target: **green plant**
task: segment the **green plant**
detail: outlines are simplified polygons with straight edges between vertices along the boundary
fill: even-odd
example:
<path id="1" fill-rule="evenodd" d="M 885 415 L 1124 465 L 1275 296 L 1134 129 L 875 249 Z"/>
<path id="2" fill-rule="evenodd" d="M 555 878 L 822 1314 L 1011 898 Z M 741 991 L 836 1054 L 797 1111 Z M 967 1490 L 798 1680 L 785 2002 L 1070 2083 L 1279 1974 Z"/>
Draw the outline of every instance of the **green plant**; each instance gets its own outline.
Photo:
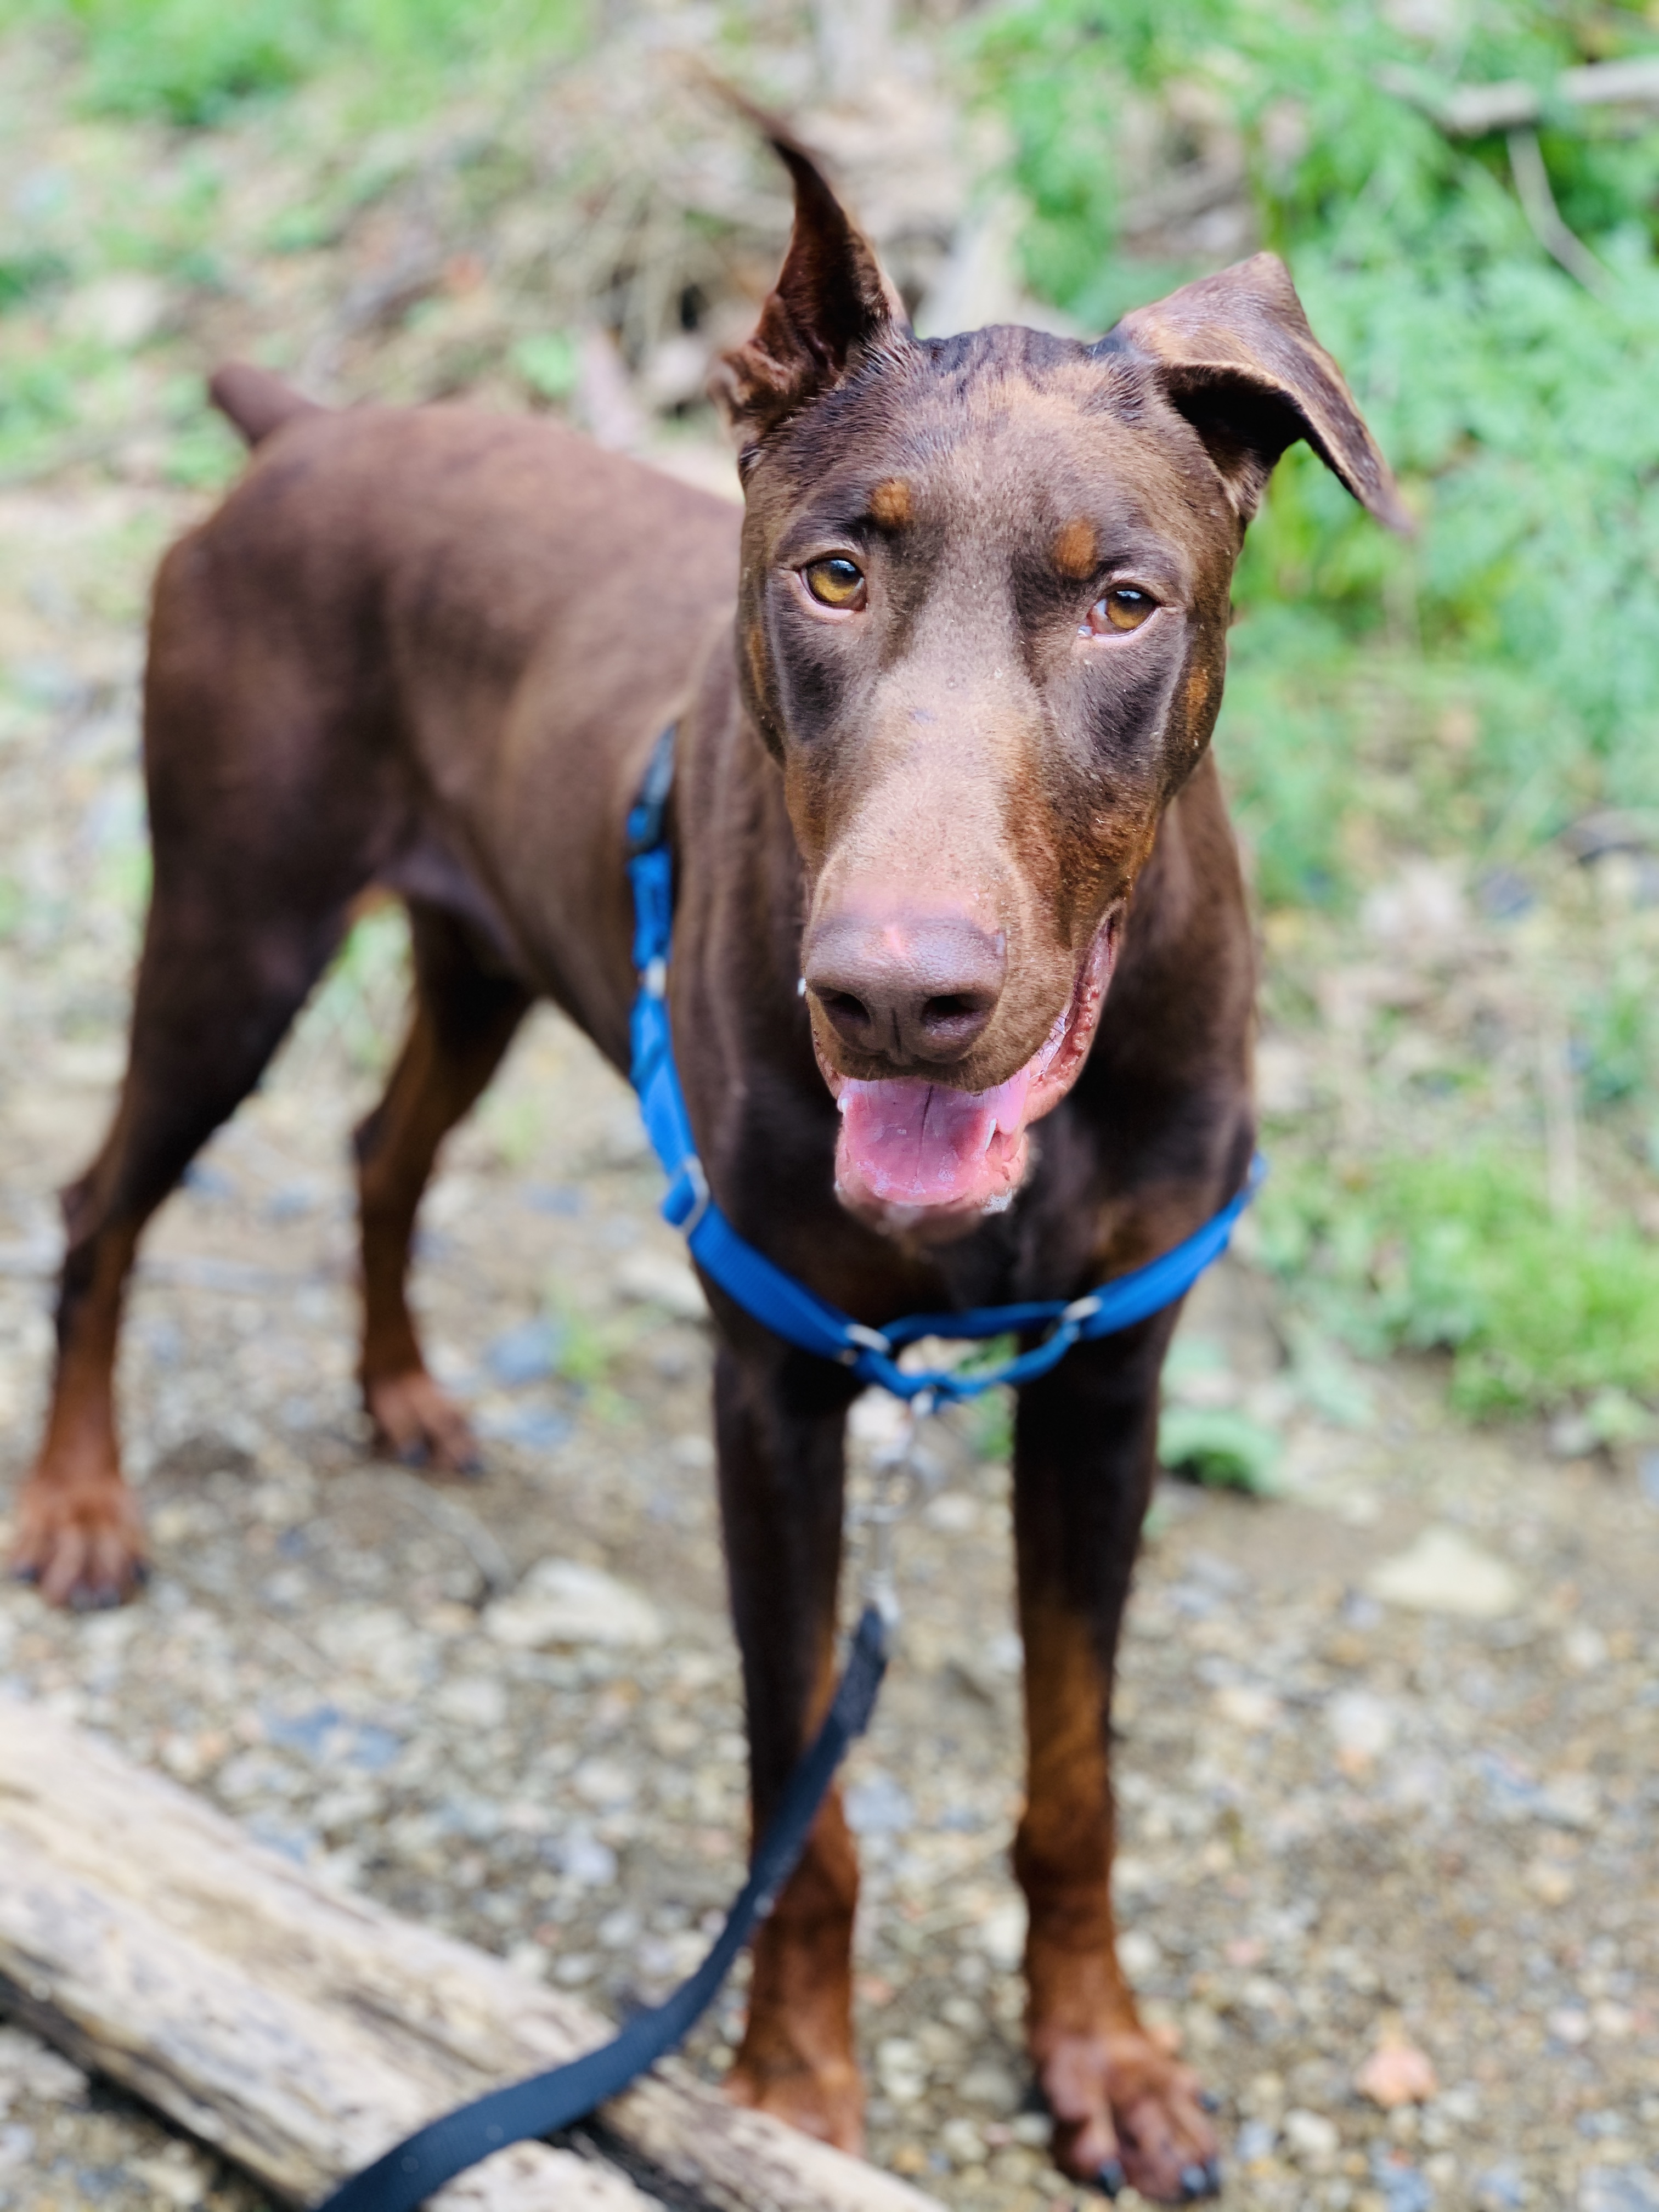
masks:
<path id="1" fill-rule="evenodd" d="M 1258 1200 L 1259 1255 L 1296 1306 L 1371 1357 L 1401 1347 L 1452 1353 L 1454 1401 L 1473 1414 L 1541 1411 L 1574 1396 L 1608 1392 L 1659 1396 L 1659 1249 L 1625 1220 L 1556 1216 L 1547 1201 L 1541 1164 L 1486 1139 L 1427 1156 L 1384 1151 L 1341 1180 L 1318 1161 L 1284 1162 Z"/>
<path id="2" fill-rule="evenodd" d="M 1413 656 L 1458 671 L 1478 708 L 1464 773 L 1490 836 L 1547 832 L 1593 799 L 1651 805 L 1659 793 L 1659 130 L 1594 122 L 1542 132 L 1541 153 L 1563 218 L 1600 258 L 1605 273 L 1595 297 L 1551 261 L 1522 210 L 1503 134 L 1457 141 L 1429 112 L 1450 85 L 1517 79 L 1542 85 L 1588 58 L 1652 49 L 1651 21 L 1632 8 L 1590 9 L 1528 0 L 1471 13 L 1437 45 L 1413 37 L 1396 12 L 1355 0 L 1312 0 L 1295 9 L 1209 0 L 1018 0 L 991 16 L 978 44 L 988 90 L 1013 127 L 1016 173 L 1030 202 L 1026 270 L 1034 284 L 1094 327 L 1188 273 L 1129 258 L 1119 236 L 1152 130 L 1178 173 L 1183 117 L 1236 151 L 1258 236 L 1288 258 L 1316 327 L 1341 362 L 1425 521 L 1415 547 L 1386 541 L 1304 450 L 1286 457 L 1239 565 L 1237 686 L 1219 735 L 1219 755 L 1260 836 L 1262 895 L 1270 902 L 1334 896 L 1342 889 L 1344 817 L 1364 806 L 1362 768 L 1378 687 L 1398 693 L 1393 721 L 1410 720 Z M 1253 715 L 1274 729 L 1273 744 L 1235 744 L 1235 731 Z"/>
<path id="3" fill-rule="evenodd" d="M 1158 1450 L 1160 1465 L 1185 1474 L 1207 1486 L 1234 1489 L 1257 1495 L 1272 1495 L 1279 1452 L 1278 1437 L 1262 1425 L 1232 1409 L 1178 1405 L 1166 1406 L 1160 1417 Z"/>
<path id="4" fill-rule="evenodd" d="M 212 127 L 246 101 L 283 94 L 329 66 L 356 62 L 386 79 L 437 83 L 459 63 L 567 46 L 583 19 L 578 0 L 493 0 L 493 4 L 467 5 L 465 0 L 246 0 L 230 8 L 219 0 L 61 0 L 55 12 L 77 30 L 85 56 L 87 104 L 100 112 L 158 119 L 186 128 Z"/>

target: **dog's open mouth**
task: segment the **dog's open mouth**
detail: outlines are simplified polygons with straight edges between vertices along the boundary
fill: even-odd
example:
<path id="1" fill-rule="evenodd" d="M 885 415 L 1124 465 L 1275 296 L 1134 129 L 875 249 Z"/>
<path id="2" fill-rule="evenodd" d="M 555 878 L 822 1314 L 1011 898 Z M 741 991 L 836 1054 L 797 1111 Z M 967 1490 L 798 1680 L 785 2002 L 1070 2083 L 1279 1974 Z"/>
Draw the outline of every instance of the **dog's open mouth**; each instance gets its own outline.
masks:
<path id="1" fill-rule="evenodd" d="M 914 1227 L 929 1218 L 963 1223 L 1009 1205 L 1027 1170 L 1030 1127 L 1063 1099 L 1085 1060 L 1113 969 L 1118 933 L 1116 912 L 1103 924 L 1080 969 L 1071 1000 L 1036 1054 L 1001 1085 L 982 1092 L 963 1091 L 921 1079 L 860 1080 L 842 1076 L 819 1062 L 842 1114 L 836 1161 L 836 1194 L 853 1212 L 893 1227 Z"/>

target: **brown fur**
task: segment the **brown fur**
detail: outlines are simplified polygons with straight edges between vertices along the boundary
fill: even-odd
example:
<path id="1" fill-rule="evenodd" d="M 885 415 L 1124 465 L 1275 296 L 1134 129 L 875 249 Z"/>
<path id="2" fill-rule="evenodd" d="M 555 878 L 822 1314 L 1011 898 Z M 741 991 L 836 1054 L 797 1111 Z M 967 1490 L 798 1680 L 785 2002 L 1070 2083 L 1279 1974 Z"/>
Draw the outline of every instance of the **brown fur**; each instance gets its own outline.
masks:
<path id="1" fill-rule="evenodd" d="M 1085 580 L 1092 574 L 1097 562 L 1097 541 L 1094 524 L 1087 518 L 1079 516 L 1063 525 L 1054 537 L 1051 555 L 1055 569 L 1063 576 L 1076 580 Z"/>
<path id="2" fill-rule="evenodd" d="M 872 519 L 883 530 L 894 531 L 907 527 L 914 519 L 914 507 L 909 486 L 902 477 L 893 477 L 876 485 L 871 495 L 869 509 Z"/>
<path id="3" fill-rule="evenodd" d="M 119 1474 L 110 1387 L 122 1289 L 143 1224 L 260 1073 L 370 885 L 403 896 L 415 921 L 416 1015 L 385 1099 L 360 1130 L 366 1399 L 387 1449 L 458 1468 L 474 1456 L 465 1421 L 427 1376 L 404 1293 L 415 1211 L 440 1143 L 484 1085 L 532 998 L 552 998 L 623 1067 L 633 980 L 622 827 L 655 735 L 673 717 L 682 732 L 671 824 L 679 876 L 671 1007 L 690 1113 L 714 1192 L 744 1235 L 866 1323 L 911 1309 L 1073 1295 L 1191 1231 L 1237 1187 L 1249 1157 L 1250 939 L 1237 859 L 1207 744 L 1223 683 L 1231 569 L 1248 515 L 1282 446 L 1304 434 L 1377 513 L 1398 516 L 1388 474 L 1278 264 L 1264 256 L 1137 314 L 1093 348 L 1012 329 L 918 343 L 869 250 L 801 149 L 783 145 L 798 190 L 797 231 L 778 288 L 723 380 L 744 450 L 746 515 L 548 426 L 450 409 L 323 413 L 258 371 L 226 371 L 215 390 L 259 447 L 241 484 L 161 566 L 146 687 L 146 755 L 155 866 L 124 1091 L 104 1149 L 69 1197 L 57 1381 L 46 1440 L 17 1508 L 17 1563 L 58 1603 L 125 1595 L 143 1560 L 137 1515 Z M 1121 2171 L 1159 2200 L 1208 2191 L 1214 2142 L 1188 2075 L 1141 2032 L 1112 1949 L 1109 1735 L 1113 1657 L 1151 1473 L 1167 1315 L 1071 1355 L 1020 1400 L 1013 1476 L 1031 1778 L 1015 1858 L 1031 1905 L 1030 2041 L 1070 2172 Z M 921 1042 L 949 1085 L 1000 1084 L 1047 1036 L 1102 929 L 1121 931 L 1117 971 L 1086 1061 L 1039 1130 L 1018 1204 L 929 1239 L 854 1217 L 834 1191 L 836 1109 L 820 1070 L 879 1077 L 911 1049 L 903 1024 L 849 1046 L 827 982 L 796 993 L 815 947 L 866 962 L 870 921 L 915 922 L 933 992 L 952 963 L 974 969 L 971 1018 Z M 787 1346 L 716 1293 L 719 1481 L 750 1724 L 755 1819 L 763 1823 L 828 1693 L 836 1617 L 848 1376 Z M 860 2135 L 848 1971 L 857 1869 L 833 1802 L 758 1946 L 748 2030 L 732 2091 L 848 2146 Z M 864 566 L 868 604 L 843 621 L 810 604 L 797 569 L 839 552 Z M 1128 577 L 1160 603 L 1140 630 L 1094 644 L 1082 621 L 1093 595 Z"/>

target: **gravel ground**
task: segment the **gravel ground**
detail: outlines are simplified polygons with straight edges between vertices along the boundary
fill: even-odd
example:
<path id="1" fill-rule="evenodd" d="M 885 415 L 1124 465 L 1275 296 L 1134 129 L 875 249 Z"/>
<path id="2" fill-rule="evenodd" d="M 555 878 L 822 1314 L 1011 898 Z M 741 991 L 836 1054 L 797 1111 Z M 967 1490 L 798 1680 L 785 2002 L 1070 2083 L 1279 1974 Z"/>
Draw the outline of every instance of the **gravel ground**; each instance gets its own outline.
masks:
<path id="1" fill-rule="evenodd" d="M 418 1291 L 435 1369 L 470 1401 L 491 1451 L 482 1482 L 447 1487 L 368 1460 L 353 1392 L 352 1232 L 343 1145 L 395 1036 L 400 983 L 393 917 L 363 933 L 270 1077 L 158 1221 L 133 1297 L 122 1381 L 129 1456 L 155 1535 L 157 1577 L 141 1605 L 96 1619 L 52 1616 L 24 1589 L 0 1594 L 0 1679 L 209 1795 L 264 1841 L 617 2011 L 684 1972 L 740 1875 L 744 1741 L 709 1482 L 706 1334 L 624 1088 L 556 1017 L 538 1016 L 479 1115 L 456 1138 L 426 1212 Z M 1286 1442 L 1285 1496 L 1268 1503 L 1165 1484 L 1131 1616 L 1121 1709 L 1124 1954 L 1150 2010 L 1220 2093 L 1235 2206 L 1650 2212 L 1659 2204 L 1659 1485 L 1652 1464 L 1551 1458 L 1540 1439 L 1455 1424 L 1431 1367 L 1370 1373 L 1358 1426 L 1328 1426 L 1288 1394 L 1260 1279 L 1231 1262 L 1195 1297 L 1182 1333 L 1182 1389 L 1271 1413 Z M 860 2037 L 872 2075 L 872 2154 L 964 2209 L 1066 2206 L 1019 2050 L 1020 1908 L 1006 1867 L 1020 1772 L 1006 1481 L 995 1419 L 939 1425 L 938 1492 L 900 1535 L 902 1649 L 851 1788 L 868 1872 L 859 1935 Z M 0 857 L 20 892 L 0 947 L 0 1479 L 20 1477 L 33 1446 L 48 1357 L 54 1186 L 83 1164 L 109 1107 L 141 881 L 134 718 L 137 609 L 149 550 L 188 511 L 179 495 L 119 487 L 0 500 Z M 0 2031 L 0 2205 L 256 2205 L 258 2196 L 133 2106 L 9 2030 Z M 1385 2112 L 1355 2075 L 1381 2050 L 1373 2088 L 1430 2063 L 1433 2093 Z M 718 2074 L 740 2023 L 740 1986 L 698 2038 L 697 2062 Z M 594 1632 L 549 1643 L 556 1608 L 581 1604 Z"/>

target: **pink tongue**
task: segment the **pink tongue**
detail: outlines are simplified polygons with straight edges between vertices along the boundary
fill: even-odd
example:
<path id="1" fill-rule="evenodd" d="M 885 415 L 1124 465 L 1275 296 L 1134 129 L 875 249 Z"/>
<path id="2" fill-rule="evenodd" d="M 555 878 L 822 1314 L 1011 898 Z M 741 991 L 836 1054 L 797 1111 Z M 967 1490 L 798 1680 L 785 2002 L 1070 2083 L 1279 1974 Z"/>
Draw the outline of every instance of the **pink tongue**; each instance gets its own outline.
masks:
<path id="1" fill-rule="evenodd" d="M 851 1195 L 868 1194 L 889 1202 L 928 1206 L 996 1197 L 1009 1186 L 1018 1159 L 1025 1101 L 1037 1064 L 1034 1060 L 995 1089 L 971 1094 L 916 1080 L 846 1081 L 839 1096 L 842 1123 L 837 1157 L 838 1181 Z"/>

